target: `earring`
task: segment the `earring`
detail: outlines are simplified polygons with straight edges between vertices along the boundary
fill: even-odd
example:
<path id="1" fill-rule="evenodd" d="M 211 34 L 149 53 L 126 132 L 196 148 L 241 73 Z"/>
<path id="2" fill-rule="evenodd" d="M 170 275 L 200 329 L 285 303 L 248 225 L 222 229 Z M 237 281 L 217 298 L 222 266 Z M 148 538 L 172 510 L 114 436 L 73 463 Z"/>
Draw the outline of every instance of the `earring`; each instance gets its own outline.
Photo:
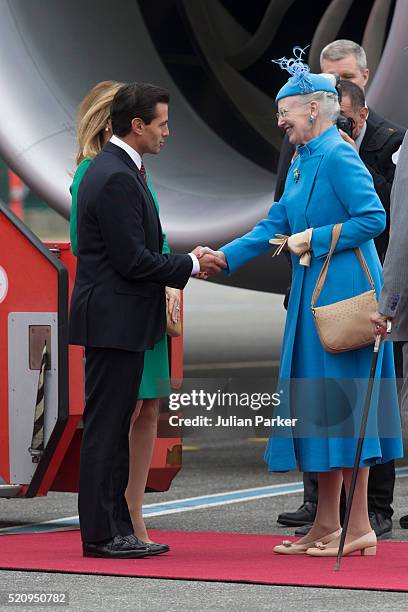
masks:
<path id="1" fill-rule="evenodd" d="M 106 126 L 105 129 L 106 132 L 110 131 L 109 130 L 109 126 Z"/>
<path id="2" fill-rule="evenodd" d="M 311 113 L 310 118 L 310 122 L 313 126 L 314 123 L 315 118 L 314 117 Z"/>

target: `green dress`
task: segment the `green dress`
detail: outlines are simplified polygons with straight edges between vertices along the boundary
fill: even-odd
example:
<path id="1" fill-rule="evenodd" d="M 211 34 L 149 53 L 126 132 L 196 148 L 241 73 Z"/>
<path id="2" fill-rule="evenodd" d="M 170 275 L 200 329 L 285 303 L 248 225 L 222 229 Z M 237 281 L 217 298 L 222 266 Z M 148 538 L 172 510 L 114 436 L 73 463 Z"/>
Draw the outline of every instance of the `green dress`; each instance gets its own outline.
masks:
<path id="1" fill-rule="evenodd" d="M 138 399 L 149 399 L 163 397 L 169 395 L 170 391 L 168 350 L 166 333 L 163 337 L 152 349 L 145 352 L 144 361 L 144 367 L 142 379 L 139 391 Z M 86 157 L 78 166 L 74 176 L 70 189 L 72 197 L 72 203 L 70 219 L 70 236 L 72 252 L 76 257 L 78 248 L 77 241 L 77 196 L 80 183 L 90 164 L 92 159 Z M 163 232 L 163 244 L 162 253 L 167 255 L 170 251 L 165 234 Z M 149 177 L 147 175 L 148 185 L 156 206 L 159 214 L 159 208 L 156 196 L 152 189 Z"/>

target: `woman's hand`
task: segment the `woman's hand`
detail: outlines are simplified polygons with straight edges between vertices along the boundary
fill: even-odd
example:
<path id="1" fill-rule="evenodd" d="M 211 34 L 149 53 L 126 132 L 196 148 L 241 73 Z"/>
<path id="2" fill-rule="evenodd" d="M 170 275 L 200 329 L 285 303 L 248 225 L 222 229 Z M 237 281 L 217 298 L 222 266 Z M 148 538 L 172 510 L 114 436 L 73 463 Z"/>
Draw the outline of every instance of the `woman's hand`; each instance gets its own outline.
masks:
<path id="1" fill-rule="evenodd" d="M 310 266 L 311 254 L 310 255 L 312 234 L 313 230 L 311 227 L 306 230 L 292 235 L 288 237 L 280 234 L 276 234 L 277 238 L 268 241 L 272 244 L 276 244 L 280 245 L 274 254 L 274 256 L 279 254 L 286 244 L 289 249 L 292 252 L 300 258 L 300 264 L 304 266 Z"/>
<path id="2" fill-rule="evenodd" d="M 291 235 L 288 239 L 288 248 L 295 254 L 299 257 L 306 253 L 310 251 L 311 240 L 313 231 L 311 227 L 308 230 Z"/>
<path id="3" fill-rule="evenodd" d="M 181 290 L 169 287 L 166 287 L 165 291 L 166 293 L 166 302 L 167 310 L 171 317 L 173 323 L 177 323 L 180 318 L 180 291 Z"/>

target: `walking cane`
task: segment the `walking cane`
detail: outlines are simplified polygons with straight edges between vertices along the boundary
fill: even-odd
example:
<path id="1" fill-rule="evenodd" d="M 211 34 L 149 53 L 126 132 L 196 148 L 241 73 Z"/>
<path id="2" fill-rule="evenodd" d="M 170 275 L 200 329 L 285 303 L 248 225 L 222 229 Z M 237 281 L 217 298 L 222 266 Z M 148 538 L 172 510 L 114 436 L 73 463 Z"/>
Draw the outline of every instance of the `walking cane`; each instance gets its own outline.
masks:
<path id="1" fill-rule="evenodd" d="M 335 571 L 339 570 L 343 552 L 353 500 L 358 473 L 362 450 L 363 441 L 364 441 L 373 388 L 374 383 L 379 351 L 382 339 L 382 335 L 377 335 L 375 341 L 371 366 L 369 379 L 363 414 L 361 424 L 355 459 L 352 476 L 349 493 L 347 499 L 345 515 L 335 567 Z M 391 332 L 391 321 L 387 321 L 387 333 Z"/>

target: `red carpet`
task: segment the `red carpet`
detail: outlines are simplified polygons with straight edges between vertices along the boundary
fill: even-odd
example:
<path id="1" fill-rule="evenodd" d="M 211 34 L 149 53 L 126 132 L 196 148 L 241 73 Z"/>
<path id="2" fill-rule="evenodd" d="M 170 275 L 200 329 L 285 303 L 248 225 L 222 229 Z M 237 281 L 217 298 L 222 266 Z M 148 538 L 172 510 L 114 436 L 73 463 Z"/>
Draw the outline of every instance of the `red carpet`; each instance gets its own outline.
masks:
<path id="1" fill-rule="evenodd" d="M 333 570 L 335 560 L 331 558 L 312 558 L 305 556 L 279 556 L 272 553 L 272 547 L 282 541 L 282 536 L 166 531 L 151 531 L 153 540 L 168 543 L 173 550 L 165 555 L 135 560 L 115 560 L 83 558 L 81 554 L 80 537 L 78 530 L 39 534 L 1 536 L 0 569 L 10 569 L 125 576 L 255 583 L 325 587 L 408 591 L 408 543 L 396 542 L 379 542 L 376 557 L 362 557 L 357 554 L 344 558 L 339 573 Z"/>

